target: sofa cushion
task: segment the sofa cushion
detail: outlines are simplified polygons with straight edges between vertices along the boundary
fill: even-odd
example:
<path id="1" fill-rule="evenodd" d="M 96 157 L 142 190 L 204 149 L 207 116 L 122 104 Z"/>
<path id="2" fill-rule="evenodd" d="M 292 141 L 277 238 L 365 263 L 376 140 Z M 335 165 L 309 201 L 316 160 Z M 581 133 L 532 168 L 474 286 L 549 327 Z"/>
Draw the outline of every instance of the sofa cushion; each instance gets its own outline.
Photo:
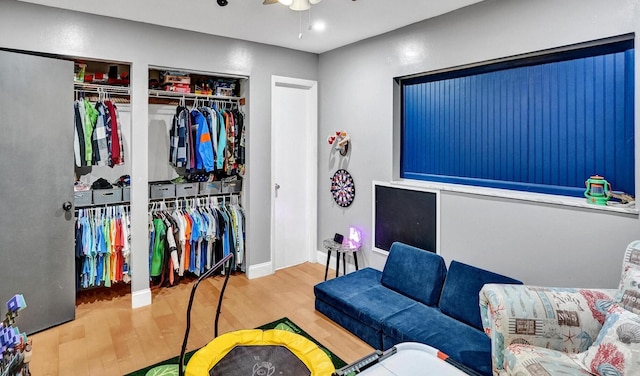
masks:
<path id="1" fill-rule="evenodd" d="M 370 267 L 366 267 L 357 271 L 319 283 L 314 286 L 314 292 L 316 297 L 324 300 L 331 299 L 327 296 L 340 296 L 346 299 L 359 294 L 379 284 L 383 273 Z"/>
<path id="2" fill-rule="evenodd" d="M 395 241 L 392 245 L 382 273 L 382 277 L 381 281 L 382 285 L 429 306 L 436 306 L 439 298 L 446 272 L 446 266 L 442 257 L 434 253 L 401 243 Z"/>
<path id="3" fill-rule="evenodd" d="M 586 351 L 576 355 L 576 359 L 588 370 L 593 374 L 605 376 L 614 375 L 640 375 L 640 316 L 617 305 L 613 305 L 609 310 L 602 328 L 595 342 Z"/>
<path id="4" fill-rule="evenodd" d="M 364 324 L 358 320 L 344 313 L 341 309 L 334 307 L 319 299 L 315 299 L 315 309 L 323 314 L 370 345 L 371 346 L 376 349 L 382 349 L 382 343 L 381 328 L 377 329 Z"/>
<path id="5" fill-rule="evenodd" d="M 375 329 L 381 329 L 383 321 L 388 317 L 407 308 L 417 304 L 415 301 L 394 291 L 380 285 L 380 272 L 371 268 L 366 268 L 356 272 L 317 284 L 314 288 L 316 298 L 332 306 L 353 318 Z"/>
<path id="6" fill-rule="evenodd" d="M 484 375 L 492 375 L 490 338 L 483 332 L 441 313 L 437 307 L 431 307 L 420 304 L 416 305 L 400 312 L 387 319 L 383 325 L 383 344 L 385 349 L 401 342 L 417 342 L 426 344 L 435 348 L 448 355 L 453 359 L 467 366 Z"/>
<path id="7" fill-rule="evenodd" d="M 626 270 L 623 275 L 618 292 L 616 294 L 614 301 L 626 309 L 635 313 L 640 313 L 640 268 L 636 266 L 637 267 L 631 267 Z"/>
<path id="8" fill-rule="evenodd" d="M 440 310 L 446 314 L 478 329 L 483 330 L 482 322 L 480 313 L 479 294 L 484 284 L 490 283 L 511 284 L 523 284 L 520 281 L 472 266 L 453 260 L 449 267 L 439 304 Z"/>

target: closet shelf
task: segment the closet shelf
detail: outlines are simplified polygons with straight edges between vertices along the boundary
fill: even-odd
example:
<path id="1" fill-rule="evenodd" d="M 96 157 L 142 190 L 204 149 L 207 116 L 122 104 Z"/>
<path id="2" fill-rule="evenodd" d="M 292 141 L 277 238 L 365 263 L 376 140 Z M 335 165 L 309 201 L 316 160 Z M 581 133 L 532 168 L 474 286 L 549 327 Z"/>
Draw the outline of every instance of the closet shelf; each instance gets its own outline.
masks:
<path id="1" fill-rule="evenodd" d="M 130 96 L 131 92 L 130 87 L 124 86 L 118 86 L 99 84 L 84 83 L 74 82 L 74 90 L 77 96 L 80 94 L 93 102 L 97 101 L 101 95 L 106 94 L 114 103 L 130 103 Z"/>
<path id="2" fill-rule="evenodd" d="M 235 102 L 244 106 L 245 97 L 225 96 L 211 95 L 188 93 L 182 93 L 159 90 L 149 89 L 149 103 L 158 104 L 171 104 L 182 99 L 189 101 L 195 100 Z M 76 93 L 83 93 L 90 98 L 96 97 L 100 94 L 107 94 L 116 98 L 124 99 L 128 104 L 131 92 L 130 87 L 83 83 L 74 83 L 74 89 Z"/>
<path id="3" fill-rule="evenodd" d="M 212 95 L 189 93 L 184 93 L 167 91 L 161 90 L 149 89 L 149 103 L 160 104 L 167 104 L 173 101 L 178 101 L 181 99 L 188 101 L 198 100 L 213 101 L 237 102 L 241 105 L 244 105 L 245 98 L 241 97 Z"/>
<path id="4" fill-rule="evenodd" d="M 98 84 L 84 83 L 77 83 L 77 82 L 73 84 L 76 91 L 82 91 L 90 93 L 103 93 L 123 95 L 130 95 L 130 88 L 126 86 L 118 86 Z"/>

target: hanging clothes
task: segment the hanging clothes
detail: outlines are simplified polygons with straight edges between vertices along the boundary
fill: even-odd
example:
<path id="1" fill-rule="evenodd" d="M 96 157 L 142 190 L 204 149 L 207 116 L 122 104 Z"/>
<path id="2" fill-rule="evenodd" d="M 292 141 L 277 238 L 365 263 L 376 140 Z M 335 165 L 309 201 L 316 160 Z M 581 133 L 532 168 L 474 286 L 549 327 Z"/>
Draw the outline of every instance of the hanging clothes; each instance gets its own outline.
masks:
<path id="1" fill-rule="evenodd" d="M 196 142 L 195 148 L 197 152 L 195 153 L 196 157 L 196 169 L 211 172 L 214 170 L 214 159 L 212 143 L 208 125 L 204 115 L 198 110 L 195 109 L 191 111 L 192 127 L 195 127 L 196 138 L 195 136 Z"/>
<path id="2" fill-rule="evenodd" d="M 125 163 L 124 152 L 124 147 L 121 127 L 122 123 L 120 122 L 119 113 L 115 104 L 110 101 L 105 101 L 110 119 L 111 132 L 110 155 L 110 161 L 109 166 L 121 165 Z"/>
<path id="3" fill-rule="evenodd" d="M 238 203 L 220 203 L 214 198 L 201 198 L 193 200 L 186 200 L 179 203 L 172 210 L 166 209 L 152 208 L 150 215 L 150 252 L 149 259 L 150 275 L 155 286 L 172 286 L 178 283 L 180 279 L 186 272 L 198 276 L 210 269 L 216 262 L 229 253 L 233 253 L 235 257 L 234 271 L 240 267 L 244 259 L 245 225 L 244 212 Z"/>
<path id="4" fill-rule="evenodd" d="M 74 101 L 74 157 L 76 166 L 80 167 L 91 166 L 112 166 L 124 164 L 124 145 L 122 139 L 121 125 L 117 108 L 111 101 L 101 99 L 94 105 L 85 98 Z"/>
<path id="5" fill-rule="evenodd" d="M 193 109 L 188 109 L 183 105 L 177 106 L 169 133 L 169 163 L 175 167 L 184 168 L 188 174 L 213 173 L 219 178 L 244 174 L 245 156 L 245 142 L 246 126 L 243 112 L 237 108 L 236 102 L 230 105 L 236 107 L 231 109 L 225 108 L 217 103 L 212 106 L 197 106 L 195 103 Z"/>
<path id="6" fill-rule="evenodd" d="M 245 136 L 244 115 L 239 109 L 235 109 L 231 111 L 234 115 L 236 127 L 236 140 L 235 145 L 236 147 L 235 152 L 237 164 L 237 173 L 244 176 L 245 170 L 245 156 L 246 152 L 245 147 Z"/>
<path id="7" fill-rule="evenodd" d="M 187 167 L 189 164 L 189 152 L 190 147 L 188 135 L 188 131 L 190 128 L 189 111 L 184 107 L 180 106 L 176 108 L 176 112 L 173 117 L 172 126 L 170 132 L 170 163 L 175 167 Z"/>
<path id="8" fill-rule="evenodd" d="M 77 285 L 80 289 L 98 286 L 110 287 L 112 283 L 121 282 L 129 283 L 130 279 L 129 263 L 130 247 L 128 234 L 130 233 L 130 216 L 127 206 L 121 205 L 104 208 L 96 208 L 78 209 L 75 227 L 75 242 Z"/>

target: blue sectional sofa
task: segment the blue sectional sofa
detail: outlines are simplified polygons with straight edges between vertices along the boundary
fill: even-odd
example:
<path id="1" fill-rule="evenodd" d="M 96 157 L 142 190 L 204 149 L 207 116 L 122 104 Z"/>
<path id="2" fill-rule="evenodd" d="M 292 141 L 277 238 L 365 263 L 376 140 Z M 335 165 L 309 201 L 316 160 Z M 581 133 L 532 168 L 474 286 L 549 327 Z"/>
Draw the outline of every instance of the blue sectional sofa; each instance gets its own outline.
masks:
<path id="1" fill-rule="evenodd" d="M 434 253 L 397 242 L 392 245 L 383 272 L 370 268 L 365 268 L 343 276 L 317 284 L 314 288 L 316 309 L 360 338 L 376 349 L 385 350 L 398 343 L 410 341 L 423 343 L 438 349 L 464 365 L 483 375 L 492 375 L 490 339 L 483 331 L 479 305 L 479 292 L 485 283 L 523 284 L 517 280 L 455 261 L 451 262 L 448 271 L 443 258 Z"/>

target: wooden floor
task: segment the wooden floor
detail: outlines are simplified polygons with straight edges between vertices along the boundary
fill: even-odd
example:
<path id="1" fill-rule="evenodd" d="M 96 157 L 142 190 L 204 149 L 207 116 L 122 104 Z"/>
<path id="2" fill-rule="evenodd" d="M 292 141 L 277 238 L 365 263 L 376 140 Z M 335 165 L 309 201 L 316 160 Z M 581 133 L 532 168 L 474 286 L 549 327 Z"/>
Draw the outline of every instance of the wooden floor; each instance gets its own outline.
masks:
<path id="1" fill-rule="evenodd" d="M 76 320 L 31 336 L 33 343 L 33 353 L 30 368 L 33 375 L 122 375 L 175 356 L 179 354 L 184 334 L 186 318 L 186 309 L 192 285 L 189 283 L 170 288 L 153 290 L 153 305 L 131 310 L 131 294 L 89 294 L 77 300 Z M 248 281 L 244 274 L 231 275 L 225 294 L 219 325 L 220 334 L 233 330 L 253 328 L 286 316 L 345 361 L 351 362 L 373 351 L 371 347 L 324 316 L 314 310 L 313 286 L 324 279 L 324 265 L 307 263 L 278 271 L 273 275 Z M 193 307 L 191 331 L 188 350 L 199 348 L 213 339 L 214 312 L 223 278 L 218 275 L 200 283 Z"/>

